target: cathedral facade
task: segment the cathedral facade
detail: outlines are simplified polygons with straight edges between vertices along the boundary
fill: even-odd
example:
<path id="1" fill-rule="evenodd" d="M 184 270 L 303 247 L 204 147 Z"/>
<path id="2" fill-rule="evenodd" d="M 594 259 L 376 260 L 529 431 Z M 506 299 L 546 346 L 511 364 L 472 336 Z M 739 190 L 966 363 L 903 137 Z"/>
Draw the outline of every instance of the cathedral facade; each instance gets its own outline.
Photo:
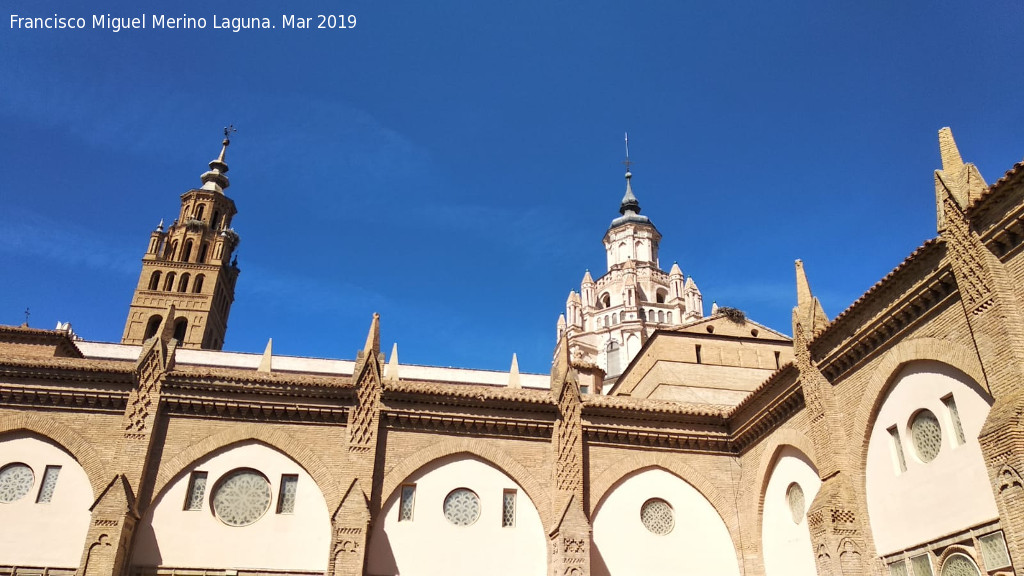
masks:
<path id="1" fill-rule="evenodd" d="M 733 308 L 714 308 L 705 316 L 701 293 L 675 264 L 667 274 L 659 265 L 659 232 L 641 211 L 628 174 L 620 212 L 603 239 L 609 270 L 595 281 L 588 271 L 567 302 L 549 375 L 404 365 L 380 349 L 380 320 L 375 314 L 353 361 L 307 358 L 221 351 L 239 269 L 231 256 L 238 240 L 230 226 L 236 209 L 227 194 L 227 142 L 198 187 L 183 194 L 178 219 L 151 233 L 121 343 L 81 342 L 67 328 L 0 327 L 0 574 L 44 576 L 370 576 L 478 574 L 573 576 L 704 574 L 743 576 L 1008 576 L 1024 566 L 1024 162 L 990 185 L 961 157 L 948 128 L 939 132 L 941 168 L 935 172 L 937 233 L 837 317 L 827 318 L 798 261 L 791 337 L 763 326 Z"/>

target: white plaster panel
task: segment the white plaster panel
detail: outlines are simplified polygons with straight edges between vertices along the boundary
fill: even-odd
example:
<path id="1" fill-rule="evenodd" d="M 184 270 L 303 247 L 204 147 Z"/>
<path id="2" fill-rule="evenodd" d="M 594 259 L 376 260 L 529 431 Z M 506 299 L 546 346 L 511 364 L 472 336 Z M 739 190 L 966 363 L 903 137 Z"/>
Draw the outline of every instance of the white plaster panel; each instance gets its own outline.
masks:
<path id="1" fill-rule="evenodd" d="M 209 455 L 178 475 L 158 497 L 141 522 L 132 563 L 141 567 L 165 566 L 170 567 L 226 569 L 251 568 L 326 571 L 331 530 L 328 510 L 323 495 L 310 475 L 295 461 L 273 448 L 254 442 L 232 446 Z M 224 475 L 237 468 L 251 468 L 259 471 L 270 480 L 272 501 L 267 513 L 250 526 L 238 527 L 227 526 L 214 516 L 212 509 L 212 498 L 218 482 Z M 184 507 L 190 476 L 193 470 L 208 472 L 207 486 L 202 509 L 186 511 Z M 277 514 L 277 506 L 282 474 L 297 474 L 298 480 L 294 514 Z"/>
<path id="2" fill-rule="evenodd" d="M 416 485 L 413 515 L 412 521 L 398 521 L 401 486 L 386 501 L 374 526 L 369 545 L 368 574 L 376 576 L 392 575 L 411 576 L 476 576 L 481 574 L 516 576 L 543 576 L 547 569 L 546 536 L 538 512 L 522 488 L 506 474 L 486 463 L 468 456 L 444 458 L 419 470 L 403 483 Z M 470 526 L 455 526 L 446 519 L 443 512 L 443 500 L 453 489 L 467 488 L 475 492 L 480 500 L 480 517 Z M 516 521 L 514 527 L 502 527 L 502 498 L 505 489 L 517 489 Z"/>
<path id="3" fill-rule="evenodd" d="M 967 376 L 944 364 L 928 361 L 910 364 L 898 374 L 872 426 L 866 465 L 866 491 L 869 517 L 877 551 L 882 555 L 901 550 L 997 518 L 998 514 L 979 443 L 977 439 L 990 407 L 977 386 Z M 925 465 L 917 458 L 909 426 L 912 416 L 921 409 L 929 409 L 938 418 L 942 431 L 942 446 L 936 458 Z M 940 399 L 952 392 L 966 437 L 966 444 L 957 446 L 949 411 Z M 906 472 L 900 472 L 893 455 L 892 442 L 888 428 L 898 426 L 907 468 Z"/>
<path id="4" fill-rule="evenodd" d="M 0 468 L 12 462 L 21 462 L 32 468 L 35 483 L 24 497 L 9 503 L 0 503 L 0 564 L 45 567 L 78 568 L 91 516 L 90 509 L 94 500 L 92 488 L 85 471 L 73 457 L 55 444 L 29 434 L 17 433 L 4 436 L 0 444 Z M 56 487 L 49 503 L 36 503 L 47 464 L 61 466 Z"/>
<path id="5" fill-rule="evenodd" d="M 597 508 L 593 521 L 593 542 L 591 572 L 594 576 L 713 574 L 720 576 L 740 576 L 736 553 L 725 524 L 710 502 L 693 487 L 678 477 L 662 469 L 649 469 L 631 476 L 616 486 Z M 660 498 L 672 505 L 675 523 L 673 530 L 665 535 L 652 534 L 641 522 L 640 509 L 649 498 Z"/>
<path id="6" fill-rule="evenodd" d="M 817 576 L 812 545 L 806 516 L 806 512 L 817 493 L 821 484 L 818 474 L 804 454 L 789 445 L 780 450 L 765 489 L 762 517 L 762 551 L 767 576 Z M 798 483 L 804 495 L 804 512 L 798 524 L 794 522 L 786 491 L 792 483 Z"/>

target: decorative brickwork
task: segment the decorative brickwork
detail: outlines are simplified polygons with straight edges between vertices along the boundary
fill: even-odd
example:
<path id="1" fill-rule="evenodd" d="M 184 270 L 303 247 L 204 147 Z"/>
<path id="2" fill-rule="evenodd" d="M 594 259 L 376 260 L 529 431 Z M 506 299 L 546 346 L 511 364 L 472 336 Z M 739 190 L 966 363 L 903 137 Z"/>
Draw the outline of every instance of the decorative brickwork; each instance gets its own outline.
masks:
<path id="1" fill-rule="evenodd" d="M 807 506 L 805 522 L 812 545 L 803 551 L 821 576 L 885 575 L 888 563 L 928 554 L 937 569 L 955 553 L 979 560 L 978 539 L 1003 531 L 1011 562 L 1024 558 L 1024 163 L 986 190 L 978 173 L 960 160 L 949 135 L 943 137 L 943 170 L 936 176 L 940 237 L 930 240 L 830 323 L 798 265 L 792 362 L 775 358 L 732 404 L 631 396 L 606 387 L 600 360 L 582 348 L 574 357 L 568 341 L 584 332 L 580 320 L 593 319 L 601 282 L 587 279 L 555 355 L 549 389 L 539 387 L 535 375 L 519 374 L 519 386 L 461 378 L 411 376 L 425 368 L 399 365 L 394 357 L 384 380 L 378 316 L 355 363 L 334 362 L 331 369 L 304 369 L 315 361 L 271 356 L 178 352 L 174 321 L 182 312 L 205 314 L 193 304 L 215 295 L 137 289 L 132 311 L 160 312 L 161 323 L 148 339 L 137 333 L 150 328 L 130 317 L 124 340 L 142 349 L 71 341 L 66 334 L 15 327 L 0 327 L 0 442 L 19 442 L 25 432 L 60 446 L 83 467 L 93 500 L 68 566 L 16 566 L 0 558 L 0 574 L 127 576 L 133 573 L 226 575 L 230 572 L 209 566 L 130 566 L 139 544 L 135 529 L 180 477 L 216 451 L 224 454 L 247 442 L 264 443 L 306 470 L 326 502 L 319 567 L 250 567 L 245 574 L 365 575 L 383 505 L 412 475 L 444 458 L 474 457 L 499 470 L 515 484 L 479 493 L 480 520 L 459 530 L 471 530 L 501 505 L 499 497 L 515 489 L 520 512 L 536 507 L 551 576 L 588 576 L 602 570 L 600 550 L 592 550 L 590 519 L 629 476 L 657 467 L 685 481 L 710 503 L 728 530 L 742 576 L 767 576 L 762 547 L 767 529 L 765 493 L 783 447 L 794 447 L 817 469 L 822 484 Z M 884 548 L 879 557 L 867 510 L 868 441 L 891 425 L 907 426 L 910 417 L 874 428 L 895 380 L 908 363 L 940 363 L 958 370 L 989 412 L 979 438 L 970 432 L 951 447 L 939 393 L 932 408 L 943 438 L 932 435 L 933 468 L 980 442 L 996 513 L 934 538 Z M 167 259 L 166 240 L 213 239 L 212 250 L 230 253 L 231 235 L 207 235 L 213 220 L 195 215 L 199 203 L 223 203 L 223 184 L 227 182 L 220 165 L 204 176 L 205 188 L 186 197 L 176 236 L 155 234 L 143 268 L 198 274 L 200 262 Z M 644 537 L 669 538 L 683 527 L 685 512 L 677 509 L 671 523 L 665 508 L 649 511 L 647 521 L 665 536 L 653 536 L 642 527 L 639 504 L 635 523 Z M 660 359 L 652 344 L 623 370 L 621 383 L 640 382 Z M 211 314 L 192 322 L 180 348 L 196 348 L 221 329 Z M 40 507 L 56 508 L 62 489 L 72 480 L 70 465 Z M 502 534 L 516 536 L 527 518 L 519 513 Z M 622 275 L 637 274 L 643 286 L 643 267 L 615 264 Z M 34 505 L 35 491 L 18 489 L 18 504 Z M 786 527 L 802 527 L 800 514 L 785 510 Z M 295 512 L 304 498 L 316 495 L 301 484 L 295 497 Z M 430 516 L 411 514 L 401 528 L 415 526 Z M 646 331 L 652 316 L 626 319 Z M 1010 574 L 1004 567 L 983 567 L 983 573 Z M 33 464 L 36 488 L 46 466 Z M 233 290 L 233 267 L 221 262 Z M 659 494 L 632 494 L 640 504 Z M 272 496 L 280 476 L 268 475 Z"/>

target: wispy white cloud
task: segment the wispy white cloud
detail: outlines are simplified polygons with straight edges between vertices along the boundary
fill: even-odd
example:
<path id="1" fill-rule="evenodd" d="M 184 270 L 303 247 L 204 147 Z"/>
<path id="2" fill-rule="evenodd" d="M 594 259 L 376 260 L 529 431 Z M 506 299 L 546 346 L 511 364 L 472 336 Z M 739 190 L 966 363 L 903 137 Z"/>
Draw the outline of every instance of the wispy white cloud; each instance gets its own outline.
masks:
<path id="1" fill-rule="evenodd" d="M 386 299 L 380 294 L 348 282 L 325 280 L 309 276 L 267 269 L 248 263 L 243 271 L 245 281 L 238 284 L 238 292 L 242 295 L 249 296 L 253 302 L 260 302 L 267 306 L 284 305 L 297 305 L 306 310 L 314 309 L 321 313 L 348 313 L 354 310 L 381 309 L 386 303 Z"/>
<path id="2" fill-rule="evenodd" d="M 96 236 L 94 230 L 67 222 L 60 222 L 39 214 L 12 207 L 0 213 L 0 252 L 11 255 L 30 256 L 56 264 L 80 266 L 131 276 L 138 273 L 138 263 L 141 256 L 135 244 L 118 244 Z"/>

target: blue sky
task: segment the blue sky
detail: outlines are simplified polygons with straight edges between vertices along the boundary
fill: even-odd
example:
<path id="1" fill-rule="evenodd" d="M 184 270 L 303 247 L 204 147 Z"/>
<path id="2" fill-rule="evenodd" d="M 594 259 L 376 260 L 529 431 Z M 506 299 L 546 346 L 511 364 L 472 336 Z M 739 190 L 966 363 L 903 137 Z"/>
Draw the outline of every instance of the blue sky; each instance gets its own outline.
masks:
<path id="1" fill-rule="evenodd" d="M 602 237 L 623 193 L 622 132 L 629 131 L 636 195 L 663 235 L 660 261 L 666 270 L 676 260 L 710 301 L 742 309 L 762 323 L 788 334 L 795 297 L 793 259 L 804 258 L 812 286 L 832 318 L 935 232 L 933 170 L 939 167 L 936 131 L 951 125 L 963 155 L 992 183 L 1024 155 L 1021 2 L 957 2 L 514 2 L 177 2 L 163 13 L 207 18 L 206 30 L 11 30 L 8 16 L 135 16 L 154 13 L 137 2 L 14 0 L 0 21 L 0 271 L 0 324 L 20 324 L 29 306 L 32 326 L 51 328 L 61 319 L 89 340 L 119 341 L 150 230 L 177 213 L 179 195 L 197 184 L 218 149 L 223 125 L 239 128 L 228 155 L 231 196 L 238 204 L 239 278 L 225 349 L 260 352 L 271 336 L 279 354 L 351 358 L 362 344 L 373 311 L 381 313 L 384 347 L 398 341 L 402 362 L 506 370 L 515 351 L 523 371 L 548 371 L 558 315 L 586 269 L 604 273 Z M 331 14 L 356 14 L 357 27 L 345 30 L 283 30 L 280 16 Z M 277 29 L 234 32 L 211 29 L 213 17 L 266 16 Z"/>

